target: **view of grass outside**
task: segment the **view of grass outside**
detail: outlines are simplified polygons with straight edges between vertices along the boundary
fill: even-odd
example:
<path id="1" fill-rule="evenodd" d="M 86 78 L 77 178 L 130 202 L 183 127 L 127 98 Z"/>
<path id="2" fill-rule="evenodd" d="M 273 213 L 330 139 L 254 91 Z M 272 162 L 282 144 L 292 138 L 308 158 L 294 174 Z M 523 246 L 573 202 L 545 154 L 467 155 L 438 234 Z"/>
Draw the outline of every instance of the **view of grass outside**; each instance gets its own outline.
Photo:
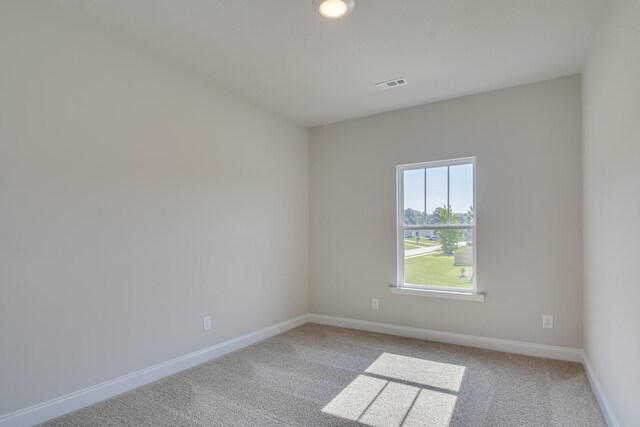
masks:
<path id="1" fill-rule="evenodd" d="M 405 257 L 405 284 L 423 285 L 471 289 L 473 285 L 472 281 L 473 269 L 472 265 L 455 265 L 455 255 L 446 255 L 442 250 L 438 249 L 434 251 L 421 255 Z M 458 248 L 456 252 L 471 252 L 471 246 L 463 246 Z"/>

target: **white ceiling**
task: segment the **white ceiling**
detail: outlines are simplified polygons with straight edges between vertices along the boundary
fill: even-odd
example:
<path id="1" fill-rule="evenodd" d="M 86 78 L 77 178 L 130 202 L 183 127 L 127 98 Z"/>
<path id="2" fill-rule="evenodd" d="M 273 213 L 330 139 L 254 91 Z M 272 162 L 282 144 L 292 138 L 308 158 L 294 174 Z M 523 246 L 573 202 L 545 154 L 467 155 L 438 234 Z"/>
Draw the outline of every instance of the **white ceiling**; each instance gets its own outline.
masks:
<path id="1" fill-rule="evenodd" d="M 323 19 L 311 10 L 311 0 L 61 0 L 57 3 L 79 11 L 130 42 L 149 49 L 246 98 L 309 127 L 490 90 L 579 73 L 582 67 L 608 0 L 355 0 L 354 12 L 339 22 Z M 393 90 L 378 91 L 373 83 L 404 76 L 410 84 Z"/>

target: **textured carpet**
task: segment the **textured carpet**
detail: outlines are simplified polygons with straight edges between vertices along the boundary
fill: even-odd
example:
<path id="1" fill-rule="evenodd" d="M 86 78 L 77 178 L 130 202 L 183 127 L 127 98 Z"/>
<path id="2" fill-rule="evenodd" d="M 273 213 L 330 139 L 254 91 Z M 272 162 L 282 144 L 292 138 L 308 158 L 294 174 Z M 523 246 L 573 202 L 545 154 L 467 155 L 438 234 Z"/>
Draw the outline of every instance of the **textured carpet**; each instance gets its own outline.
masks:
<path id="1" fill-rule="evenodd" d="M 308 324 L 239 351 L 49 422 L 45 426 L 345 426 L 351 425 L 398 426 L 605 426 L 604 421 L 581 364 L 550 360 L 311 324 Z"/>

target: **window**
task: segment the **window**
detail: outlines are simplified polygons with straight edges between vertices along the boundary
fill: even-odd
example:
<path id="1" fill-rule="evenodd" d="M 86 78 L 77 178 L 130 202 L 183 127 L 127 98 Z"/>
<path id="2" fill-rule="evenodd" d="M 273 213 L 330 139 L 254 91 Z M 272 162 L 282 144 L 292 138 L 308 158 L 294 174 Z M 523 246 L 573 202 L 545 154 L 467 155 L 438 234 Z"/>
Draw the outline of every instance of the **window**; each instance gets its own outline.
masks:
<path id="1" fill-rule="evenodd" d="M 475 189 L 475 157 L 397 166 L 398 193 L 397 197 L 398 213 L 398 288 L 428 290 L 451 291 L 476 293 Z"/>

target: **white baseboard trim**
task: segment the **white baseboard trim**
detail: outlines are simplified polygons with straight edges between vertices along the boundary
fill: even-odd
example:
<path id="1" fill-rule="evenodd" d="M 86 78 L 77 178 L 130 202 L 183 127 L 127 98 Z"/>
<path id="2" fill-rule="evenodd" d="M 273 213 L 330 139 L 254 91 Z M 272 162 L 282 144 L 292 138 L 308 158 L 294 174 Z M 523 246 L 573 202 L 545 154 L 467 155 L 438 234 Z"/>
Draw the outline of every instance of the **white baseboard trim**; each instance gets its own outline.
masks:
<path id="1" fill-rule="evenodd" d="M 540 357 L 583 363 L 589 381 L 609 427 L 616 427 L 620 426 L 599 382 L 586 356 L 581 349 L 553 346 L 462 334 L 330 316 L 314 314 L 306 314 L 226 341 L 218 344 L 90 387 L 38 404 L 0 416 L 0 427 L 22 427 L 37 424 L 125 392 L 184 370 L 269 338 L 309 322 L 320 324 L 447 343 Z"/>
<path id="2" fill-rule="evenodd" d="M 463 334 L 447 332 L 375 322 L 314 314 L 309 314 L 309 322 L 320 324 L 400 336 L 427 340 L 458 345 L 481 348 L 525 355 L 577 362 L 583 362 L 582 349 L 546 345 Z"/>
<path id="3" fill-rule="evenodd" d="M 603 414 L 606 422 L 609 427 L 621 427 L 610 404 L 599 381 L 596 376 L 585 352 L 583 354 L 583 363 L 589 382 Z"/>
<path id="4" fill-rule="evenodd" d="M 51 400 L 0 416 L 0 427 L 17 427 L 30 426 L 62 415 L 133 389 L 168 376 L 266 339 L 307 323 L 309 315 L 305 314 L 301 316 L 237 337 L 207 348 L 125 375 Z"/>

